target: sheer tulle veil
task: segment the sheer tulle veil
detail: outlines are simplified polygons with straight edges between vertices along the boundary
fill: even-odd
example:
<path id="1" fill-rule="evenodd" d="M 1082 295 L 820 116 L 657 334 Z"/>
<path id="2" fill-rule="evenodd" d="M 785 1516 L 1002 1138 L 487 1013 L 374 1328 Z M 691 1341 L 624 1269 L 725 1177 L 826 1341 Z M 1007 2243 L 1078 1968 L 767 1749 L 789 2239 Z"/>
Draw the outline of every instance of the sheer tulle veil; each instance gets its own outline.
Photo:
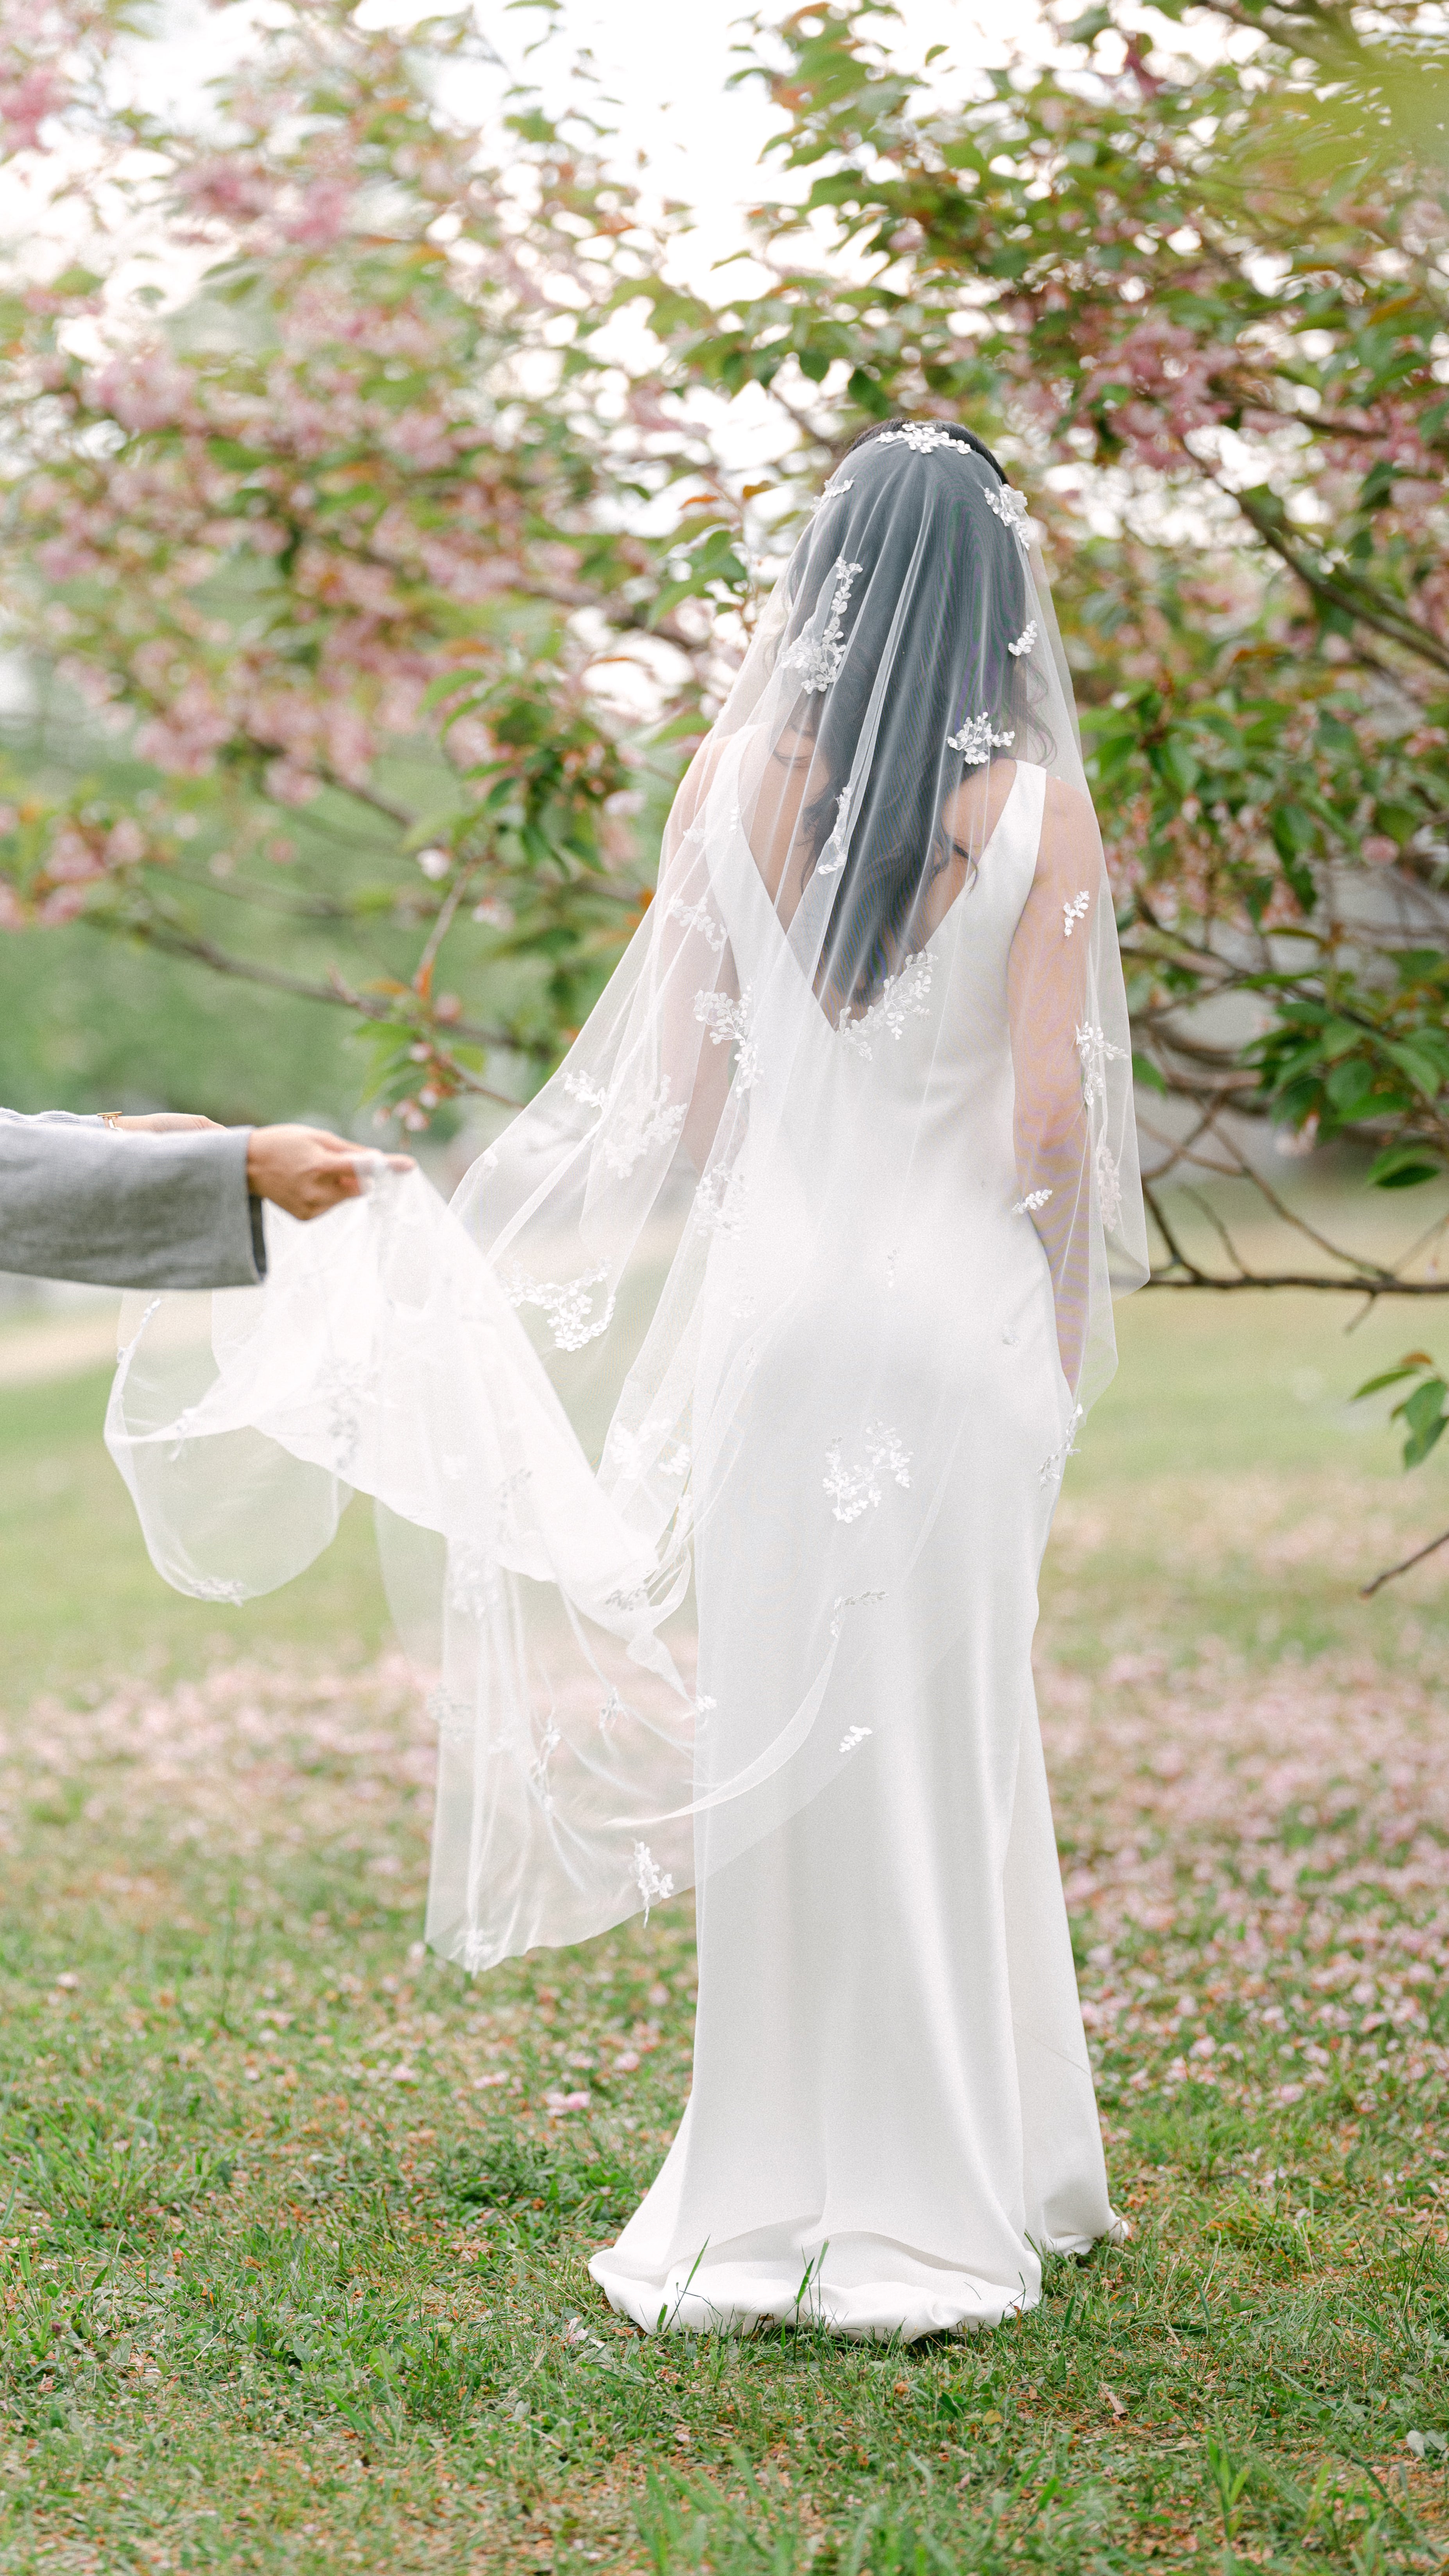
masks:
<path id="1" fill-rule="evenodd" d="M 977 441 L 945 424 L 890 423 L 866 435 L 834 471 L 765 609 L 728 699 L 675 796 L 652 905 L 567 1060 L 443 1203 L 420 1175 L 381 1178 L 363 1199 L 305 1228 L 269 1210 L 266 1285 L 135 1308 L 107 1426 L 158 1569 L 183 1592 L 237 1601 L 288 1580 L 325 1548 L 354 1493 L 372 1495 L 393 1611 L 425 1681 L 440 1746 L 428 1937 L 467 1968 L 598 1931 L 720 1867 L 831 1782 L 869 1729 L 842 1720 L 877 1606 L 908 1609 L 948 1488 L 970 1458 L 974 1389 L 1013 1341 L 991 1246 L 1033 1236 L 1055 1313 L 1041 1536 L 1081 1417 L 1113 1369 L 1112 1299 L 1146 1275 L 1125 993 L 1099 837 L 1082 771 L 1069 680 L 1027 507 Z M 975 1154 L 975 1105 L 936 1079 L 938 1037 L 967 999 L 973 908 L 1003 833 L 1030 815 L 1038 849 L 1006 973 L 1016 1169 L 997 1185 Z M 910 1375 L 912 1268 L 951 1221 L 920 1179 L 943 1164 L 909 1140 L 959 1136 L 959 1191 L 981 1198 L 980 1260 L 961 1263 L 959 1365 Z M 772 1440 L 807 1465 L 808 1512 L 760 1471 Z M 751 1622 L 787 1599 L 790 1651 L 750 1660 Z M 921 1588 L 920 1656 L 950 1647 L 941 1584 Z M 914 1092 L 884 1151 L 876 1106 L 910 1056 Z"/>

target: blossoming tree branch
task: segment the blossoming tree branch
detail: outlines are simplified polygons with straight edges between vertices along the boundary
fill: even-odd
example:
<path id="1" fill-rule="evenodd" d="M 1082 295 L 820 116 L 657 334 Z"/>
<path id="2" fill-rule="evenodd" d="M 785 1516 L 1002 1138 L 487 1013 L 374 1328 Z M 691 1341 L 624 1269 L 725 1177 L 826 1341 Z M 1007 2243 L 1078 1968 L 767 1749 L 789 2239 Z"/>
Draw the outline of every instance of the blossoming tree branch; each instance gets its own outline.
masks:
<path id="1" fill-rule="evenodd" d="M 1444 45 L 1431 9 L 1238 0 L 1146 13 L 1121 0 L 1058 23 L 1053 57 L 973 75 L 911 59 L 906 25 L 878 0 L 847 0 L 755 26 L 741 74 L 768 83 L 798 195 L 755 216 L 756 290 L 703 302 L 673 280 L 667 208 L 648 217 L 585 116 L 554 122 L 495 78 L 485 113 L 463 114 L 492 60 L 466 16 L 364 32 L 347 0 L 278 7 L 190 132 L 125 103 L 126 19 L 104 0 L 18 0 L 0 38 L 0 126 L 18 171 L 50 171 L 49 231 L 78 245 L 69 265 L 16 252 L 7 297 L 5 596 L 12 641 L 84 696 L 132 756 L 130 784 L 104 795 L 79 756 L 65 782 L 16 774 L 0 846 L 4 919 L 124 931 L 227 974 L 284 983 L 372 1026 L 377 1094 L 417 1126 L 451 1093 L 536 1079 L 566 1043 L 647 899 L 658 815 L 752 587 L 808 484 L 864 422 L 898 409 L 966 418 L 998 445 L 1047 529 L 1128 952 L 1146 1125 L 1161 1176 L 1241 1171 L 1311 1243 L 1266 1266 L 1153 1190 L 1163 1285 L 1336 1284 L 1369 1295 L 1443 1293 L 1421 1241 L 1381 1260 L 1318 1235 L 1242 1150 L 1244 1112 L 1297 1139 L 1361 1138 L 1375 1188 L 1410 1192 L 1448 1165 L 1449 653 L 1443 478 L 1449 426 Z M 710 425 L 746 387 L 776 409 L 794 450 L 743 493 L 711 453 Z M 337 936 L 328 973 L 299 973 L 288 925 Z M 151 246 L 157 312 L 135 293 L 138 234 Z"/>
<path id="2" fill-rule="evenodd" d="M 124 737 L 146 779 L 121 795 L 99 793 L 83 762 L 59 794 L 16 777 L 0 825 L 0 919 L 118 930 L 230 976 L 276 983 L 361 1016 L 377 1033 L 374 1087 L 414 1127 L 449 1093 L 486 1086 L 491 1055 L 542 1071 L 579 1020 L 647 898 L 630 817 L 649 786 L 639 704 L 656 748 L 698 695 L 711 621 L 687 602 L 742 580 L 704 444 L 661 406 L 657 380 L 595 352 L 600 326 L 657 254 L 626 189 L 527 101 L 505 93 L 489 138 L 447 106 L 494 71 L 490 50 L 455 16 L 395 37 L 361 29 L 347 0 L 274 10 L 192 133 L 127 104 L 125 14 L 81 0 L 21 0 L 0 36 L 0 128 L 16 161 L 50 183 L 44 226 L 81 252 L 44 270 L 17 255 L 5 301 L 6 608 L 11 638 Z M 288 963 L 288 925 L 332 923 L 353 964 L 310 981 Z M 682 543 L 629 532 L 681 475 L 690 480 Z"/>
<path id="3" fill-rule="evenodd" d="M 1046 526 L 1127 950 L 1142 1084 L 1177 1104 L 1156 1141 L 1160 1169 L 1247 1170 L 1231 1111 L 1270 1114 L 1292 1140 L 1355 1133 L 1374 1147 L 1371 1182 L 1398 1191 L 1434 1178 L 1449 1160 L 1449 614 L 1444 477 L 1449 448 L 1449 49 L 1434 13 L 1402 0 L 1376 11 L 1273 0 L 1097 7 L 1057 22 L 1058 54 L 1046 67 L 1020 61 L 972 85 L 905 62 L 892 12 L 863 1 L 756 27 L 756 65 L 783 111 L 780 159 L 809 186 L 758 219 L 776 272 L 767 292 L 672 321 L 694 363 L 728 390 L 752 381 L 781 389 L 823 454 L 871 415 L 917 409 L 962 415 L 1003 443 Z M 1258 1273 L 1229 1243 L 1210 1264 L 1186 1249 L 1156 1189 L 1164 1284 L 1252 1285 Z M 1320 1239 L 1303 1267 L 1310 1281 L 1442 1291 L 1423 1267 L 1334 1257 Z M 1198 38 L 1174 51 L 1172 20 Z"/>

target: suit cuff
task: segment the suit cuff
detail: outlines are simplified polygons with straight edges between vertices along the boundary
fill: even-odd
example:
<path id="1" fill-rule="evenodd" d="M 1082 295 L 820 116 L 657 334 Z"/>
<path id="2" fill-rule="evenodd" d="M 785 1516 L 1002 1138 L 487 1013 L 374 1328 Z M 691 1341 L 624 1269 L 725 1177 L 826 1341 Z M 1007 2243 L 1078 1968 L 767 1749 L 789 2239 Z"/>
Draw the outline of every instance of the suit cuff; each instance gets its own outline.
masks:
<path id="1" fill-rule="evenodd" d="M 254 1195 L 249 1195 L 249 1213 L 253 1253 L 259 1282 L 265 1278 L 267 1270 L 267 1251 L 262 1200 Z"/>

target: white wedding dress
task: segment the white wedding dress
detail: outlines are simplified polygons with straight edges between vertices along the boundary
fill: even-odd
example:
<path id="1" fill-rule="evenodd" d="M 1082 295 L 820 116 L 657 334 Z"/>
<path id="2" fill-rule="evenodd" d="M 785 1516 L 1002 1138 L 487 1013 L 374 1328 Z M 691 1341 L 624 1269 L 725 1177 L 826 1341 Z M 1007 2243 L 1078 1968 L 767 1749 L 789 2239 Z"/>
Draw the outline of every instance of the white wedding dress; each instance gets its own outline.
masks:
<path id="1" fill-rule="evenodd" d="M 321 1552 L 354 1493 L 375 1498 L 390 1596 L 440 1729 L 428 1941 L 470 1975 L 535 1947 L 581 1941 L 694 1884 L 701 1978 L 693 2091 L 663 2172 L 594 2275 L 616 2307 L 652 2331 L 812 2316 L 847 2334 L 910 2336 L 997 2320 L 1038 2297 L 1041 2256 L 1113 2231 L 1048 1804 L 1029 1664 L 1038 1570 L 1074 1430 L 1115 1363 L 1111 1300 L 1146 1274 L 1126 1005 L 1111 892 L 1076 743 L 1069 679 L 1023 503 L 979 444 L 936 423 L 873 431 L 821 494 L 670 813 L 654 899 L 564 1062 L 472 1167 L 449 1205 L 412 1172 L 308 1227 L 269 1214 L 266 1286 L 136 1307 L 106 1426 L 158 1569 L 192 1595 L 235 1602 L 287 1580 Z"/>
<path id="2" fill-rule="evenodd" d="M 780 1265 L 809 1264 L 787 1283 L 792 1326 L 754 1379 L 735 1455 L 730 1527 L 757 1526 L 758 1551 L 713 1561 L 707 1495 L 697 1551 L 701 1692 L 723 1703 L 773 1701 L 782 1728 L 812 1679 L 800 1598 L 812 1595 L 811 1534 L 823 1530 L 821 1467 L 863 1380 L 881 1417 L 880 1462 L 841 1460 L 835 1519 L 852 1514 L 888 1600 L 841 1605 L 858 1650 L 832 1672 L 823 1717 L 829 1737 L 855 1746 L 837 1779 L 738 1858 L 698 1868 L 699 1996 L 692 2095 L 660 2176 L 618 2243 L 590 2266 L 614 2305 L 641 2325 L 722 2326 L 811 2314 L 850 2334 L 905 2336 L 992 2322 L 1037 2297 L 1043 2250 L 1083 2250 L 1113 2226 L 1053 1834 L 1030 1667 L 1037 1580 L 1073 1409 L 1058 1357 L 1051 1279 L 1038 1236 L 1012 1212 L 1017 1190 L 1006 961 L 1037 862 L 1045 779 L 1022 763 L 967 900 L 958 898 L 918 959 L 899 1028 L 871 1028 L 854 1048 L 819 1015 L 818 1065 L 793 1088 L 794 1151 L 775 1155 L 771 1197 L 740 1240 L 717 1243 L 705 1318 L 706 1366 L 725 1377 L 757 1305 L 780 1302 Z M 890 1429 L 939 1399 L 960 1412 L 962 1431 L 923 1551 L 910 1569 L 889 1566 Z M 716 897 L 744 984 L 762 989 L 782 933 L 742 832 L 714 860 Z M 903 1157 L 913 1162 L 912 1223 L 886 1244 L 860 1220 L 885 1200 Z"/>

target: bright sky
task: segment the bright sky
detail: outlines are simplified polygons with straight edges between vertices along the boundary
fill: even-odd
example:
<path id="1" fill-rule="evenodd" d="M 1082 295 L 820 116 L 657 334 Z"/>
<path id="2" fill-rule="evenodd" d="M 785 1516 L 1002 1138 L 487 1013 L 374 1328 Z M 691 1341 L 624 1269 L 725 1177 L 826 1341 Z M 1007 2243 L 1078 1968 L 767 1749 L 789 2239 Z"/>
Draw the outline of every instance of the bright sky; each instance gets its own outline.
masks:
<path id="1" fill-rule="evenodd" d="M 727 85 L 740 60 L 737 51 L 744 14 L 736 0 L 603 0 L 565 0 L 566 46 L 555 41 L 534 67 L 587 46 L 617 103 L 620 139 L 646 156 L 650 181 L 660 194 L 680 197 L 698 210 L 698 284 L 713 260 L 729 256 L 743 238 L 742 210 L 763 194 L 782 191 L 777 164 L 760 165 L 760 156 L 780 120 L 759 83 L 731 91 Z M 933 44 L 944 43 L 963 72 L 1004 58 L 1008 31 L 1024 32 L 1038 15 L 1033 0 L 904 0 L 892 46 L 916 61 Z M 513 29 L 529 24 L 526 15 L 480 13 L 500 51 L 512 53 Z"/>
<path id="2" fill-rule="evenodd" d="M 691 282 L 704 286 L 711 264 L 741 247 L 744 207 L 782 186 L 759 161 L 778 119 L 761 87 L 728 90 L 743 13 L 739 0 L 564 0 L 555 32 L 539 50 L 530 52 L 547 23 L 543 12 L 475 0 L 477 21 L 515 76 L 537 81 L 550 107 L 561 106 L 572 93 L 568 68 L 576 55 L 587 50 L 614 106 L 622 157 L 643 153 L 651 192 L 684 199 L 700 218 L 688 269 Z M 901 0 L 901 26 L 892 41 L 913 58 L 940 42 L 964 73 L 1003 59 L 1009 34 L 1019 44 L 1040 26 L 1035 0 Z M 200 0 L 172 0 L 165 41 L 146 48 L 148 86 L 160 79 L 176 100 L 193 100 L 207 77 L 240 47 L 250 11 L 242 6 L 218 16 Z M 419 0 L 374 0 L 367 14 L 377 23 L 405 23 L 423 12 Z"/>

